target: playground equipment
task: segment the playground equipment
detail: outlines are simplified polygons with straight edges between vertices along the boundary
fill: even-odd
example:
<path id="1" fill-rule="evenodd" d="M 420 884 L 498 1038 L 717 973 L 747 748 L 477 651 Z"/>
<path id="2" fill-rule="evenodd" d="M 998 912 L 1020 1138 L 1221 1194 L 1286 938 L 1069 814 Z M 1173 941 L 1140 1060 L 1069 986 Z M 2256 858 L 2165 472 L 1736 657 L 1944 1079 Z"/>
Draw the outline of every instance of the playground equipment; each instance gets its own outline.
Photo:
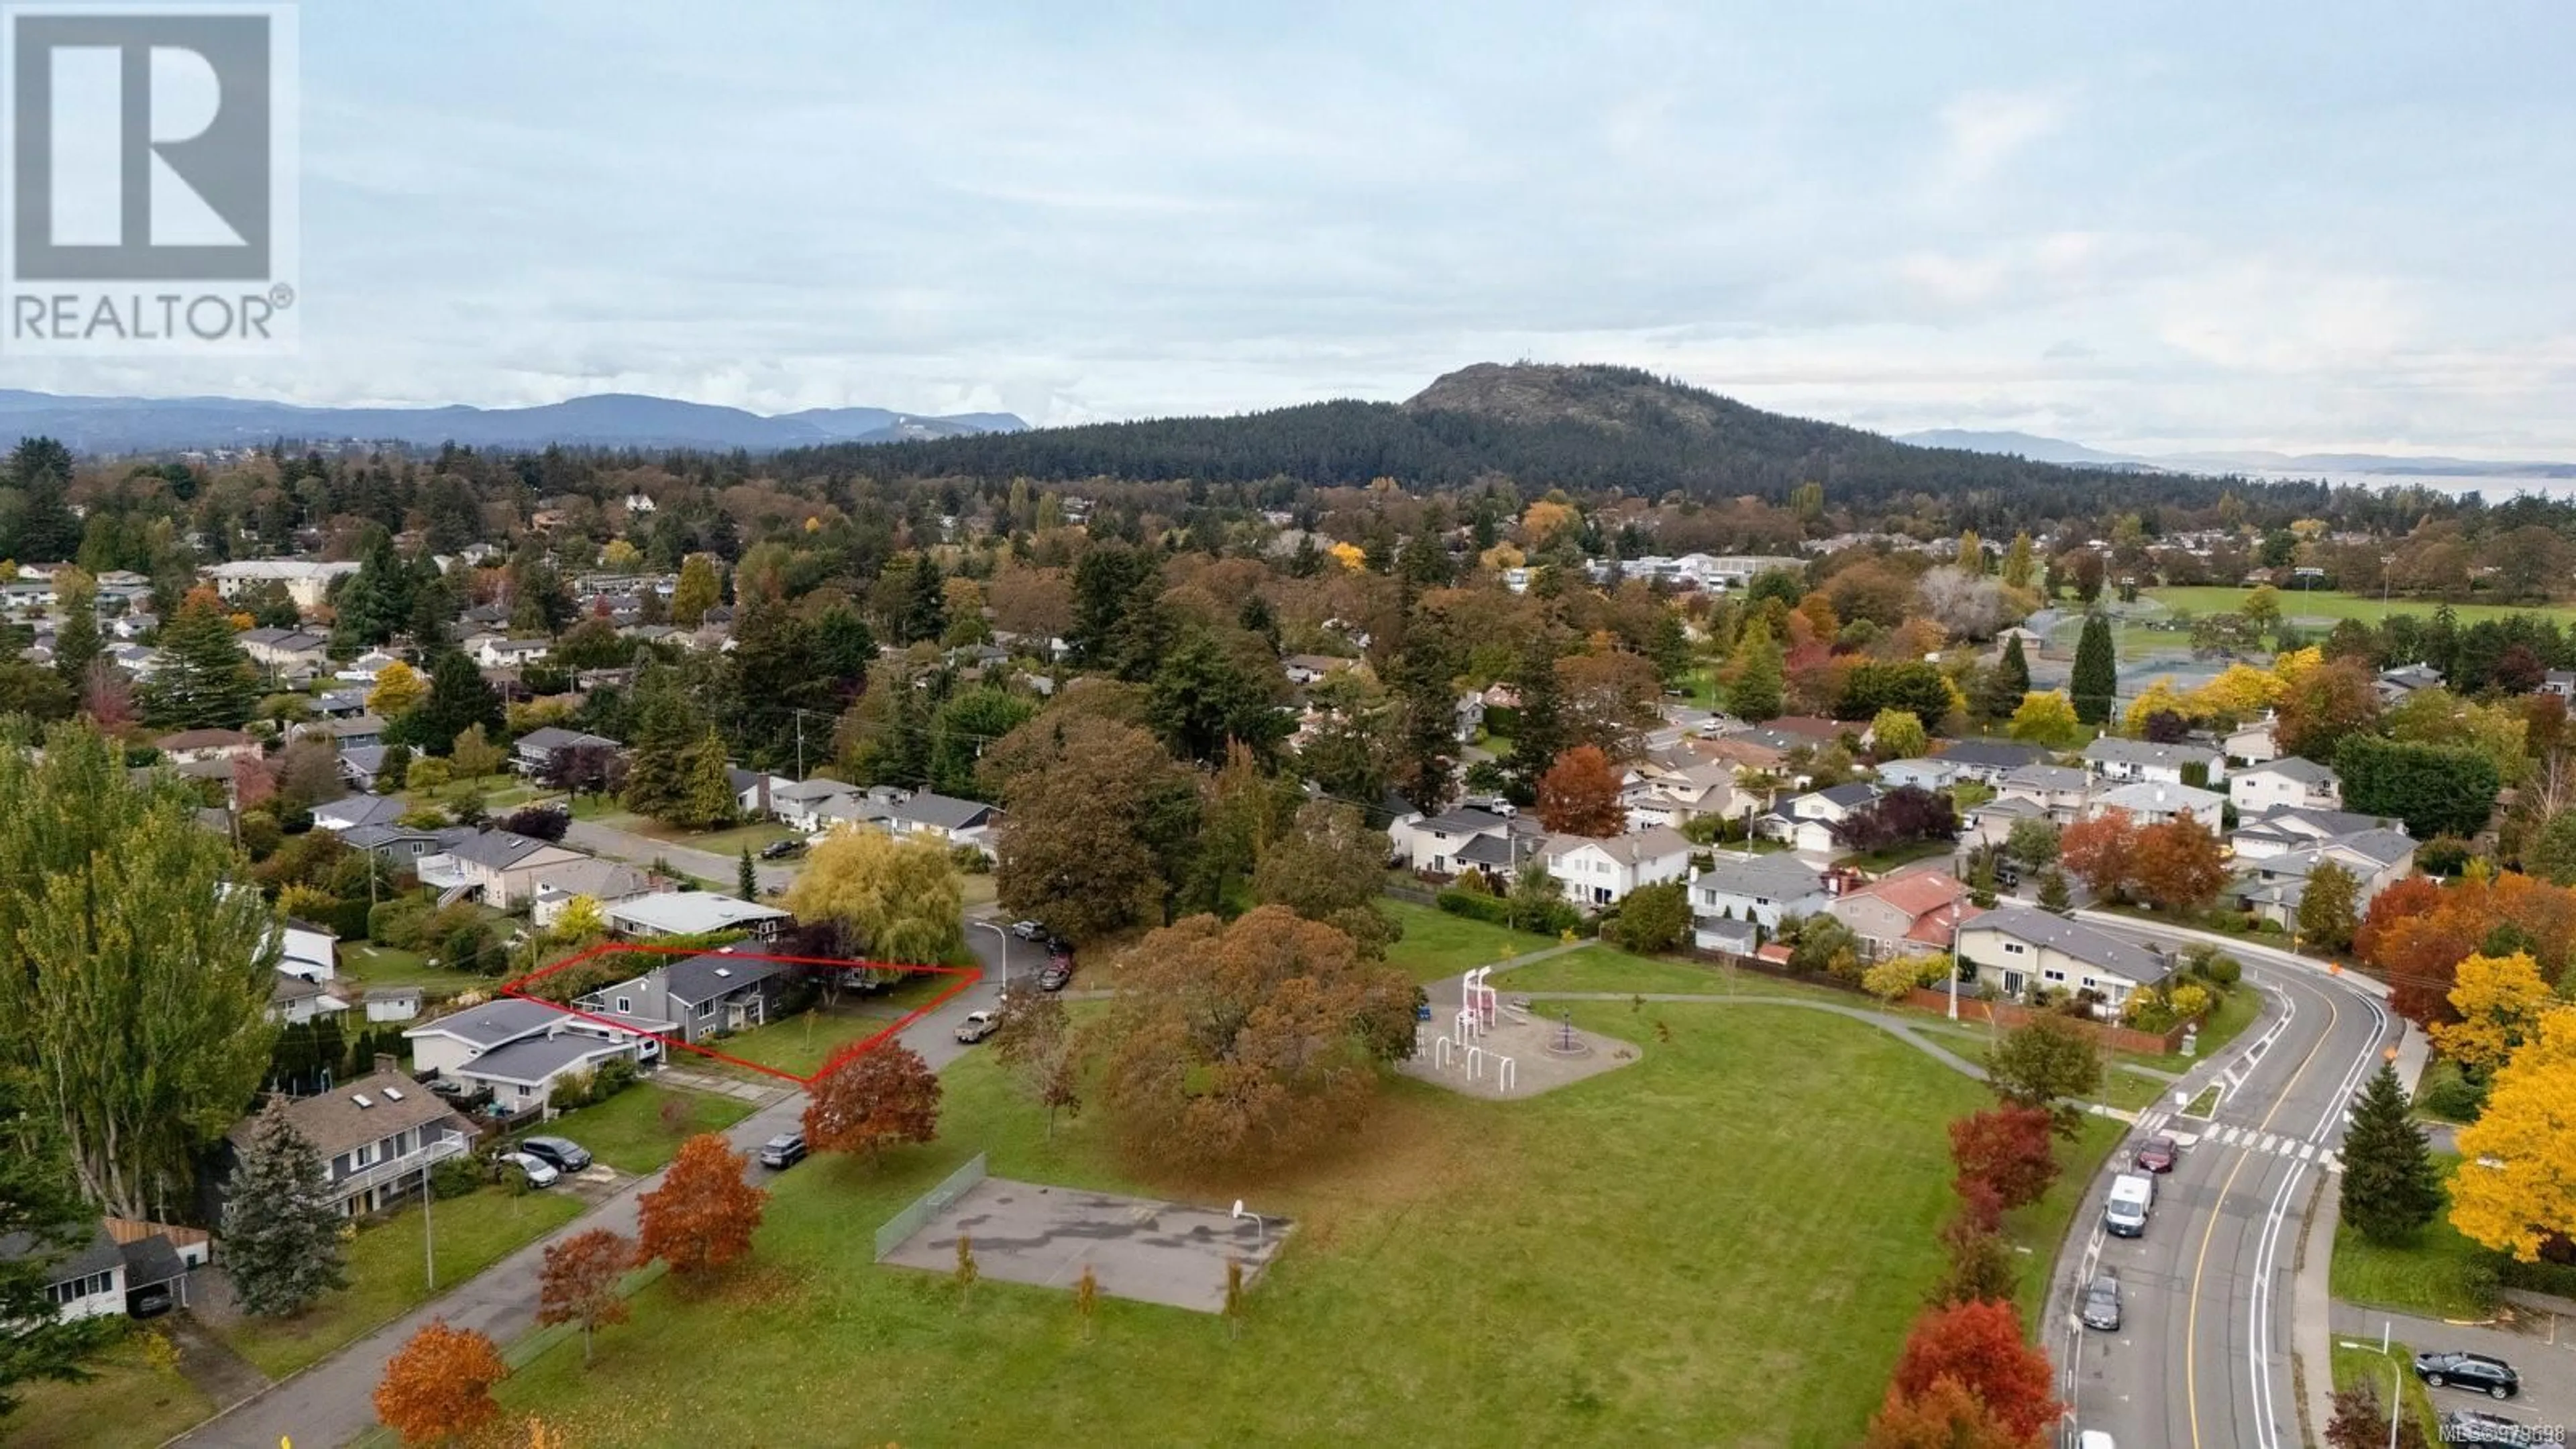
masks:
<path id="1" fill-rule="evenodd" d="M 1474 1013 L 1481 1029 L 1490 1029 L 1495 1021 L 1498 1003 L 1496 989 L 1486 983 L 1492 967 L 1477 967 L 1462 974 L 1463 1013 Z"/>

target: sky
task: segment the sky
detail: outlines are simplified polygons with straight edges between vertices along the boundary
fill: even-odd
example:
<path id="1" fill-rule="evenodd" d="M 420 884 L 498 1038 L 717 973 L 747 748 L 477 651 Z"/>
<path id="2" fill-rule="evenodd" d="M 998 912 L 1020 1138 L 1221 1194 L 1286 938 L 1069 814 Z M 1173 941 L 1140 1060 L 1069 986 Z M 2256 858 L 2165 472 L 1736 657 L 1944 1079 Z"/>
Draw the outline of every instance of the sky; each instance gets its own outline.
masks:
<path id="1" fill-rule="evenodd" d="M 1259 409 L 1334 397 L 1400 400 L 1454 366 L 1517 359 L 1638 365 L 1765 407 L 1880 429 L 2013 428 L 2128 451 L 2257 448 L 2576 458 L 2576 9 L 2562 4 L 1771 5 L 1711 4 L 871 4 L 311 0 L 301 7 L 301 352 L 218 363 L 123 359 L 0 362 L 0 385 L 80 393 L 225 394 L 318 403 L 519 405 L 605 391 L 649 392 L 772 412 L 827 405 L 1017 412 L 1036 424 Z"/>

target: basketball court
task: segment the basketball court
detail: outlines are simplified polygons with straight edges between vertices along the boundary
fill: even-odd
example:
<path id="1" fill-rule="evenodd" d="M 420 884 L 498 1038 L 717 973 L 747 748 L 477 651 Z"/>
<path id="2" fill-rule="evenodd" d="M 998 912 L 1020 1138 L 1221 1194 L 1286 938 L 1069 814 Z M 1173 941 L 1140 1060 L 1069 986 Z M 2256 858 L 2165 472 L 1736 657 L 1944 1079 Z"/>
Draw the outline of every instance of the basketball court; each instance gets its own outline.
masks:
<path id="1" fill-rule="evenodd" d="M 933 1214 L 923 1226 L 882 1257 L 883 1262 L 943 1273 L 955 1270 L 957 1238 L 968 1237 L 980 1277 L 1071 1290 L 1088 1264 L 1103 1294 L 1204 1312 L 1220 1312 L 1224 1306 L 1228 1260 L 1241 1260 L 1247 1288 L 1271 1260 L 1290 1225 L 1286 1220 L 1061 1187 L 987 1178 Z"/>

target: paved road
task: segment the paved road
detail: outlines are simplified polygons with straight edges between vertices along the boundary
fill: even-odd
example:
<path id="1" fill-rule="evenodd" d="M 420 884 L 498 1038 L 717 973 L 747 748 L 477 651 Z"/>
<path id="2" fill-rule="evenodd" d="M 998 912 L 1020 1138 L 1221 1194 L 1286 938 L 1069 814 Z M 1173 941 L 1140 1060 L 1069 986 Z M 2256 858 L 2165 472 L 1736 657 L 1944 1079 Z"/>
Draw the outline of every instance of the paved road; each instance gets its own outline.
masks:
<path id="1" fill-rule="evenodd" d="M 544 1247 L 572 1234 L 603 1227 L 632 1235 L 636 1230 L 637 1199 L 662 1181 L 658 1173 L 627 1185 L 593 1211 L 370 1336 L 174 1441 L 194 1449 L 272 1449 L 288 1436 L 299 1445 L 342 1445 L 375 1426 L 371 1395 L 388 1358 L 433 1317 L 483 1332 L 503 1344 L 533 1328 Z M 985 979 L 906 1031 L 901 1039 L 939 1069 L 969 1049 L 954 1042 L 954 1026 L 969 1010 L 993 1005 L 1004 972 L 1033 973 L 1043 962 L 1043 950 L 1013 941 L 1000 932 L 970 925 L 968 939 L 988 972 Z M 754 1149 L 769 1136 L 794 1127 L 804 1111 L 804 1093 L 793 1091 L 734 1126 L 726 1135 L 737 1148 Z"/>
<path id="2" fill-rule="evenodd" d="M 714 883 L 719 890 L 732 891 L 739 873 L 739 855 L 721 855 L 585 820 L 570 821 L 564 840 L 565 845 L 596 855 L 647 867 L 659 857 L 686 874 Z M 782 890 L 793 880 L 800 861 L 783 864 L 755 864 L 756 875 L 764 892 Z"/>
<path id="3" fill-rule="evenodd" d="M 2228 942 L 2271 1008 L 2259 1030 L 2190 1072 L 2174 1091 L 2187 1099 L 2215 1080 L 2225 1089 L 2212 1122 L 2173 1118 L 2173 1095 L 2149 1112 L 2090 1189 L 2077 1217 L 2077 1238 L 2058 1265 L 2042 1336 L 2062 1365 L 2061 1393 L 2080 1428 L 2109 1432 L 2118 1445 L 2201 1449 L 2282 1449 L 2302 1443 L 2290 1364 L 2293 1338 L 2292 1276 L 2304 1216 L 2315 1193 L 2333 1188 L 2346 1107 L 2397 1029 L 2372 981 L 2327 974 L 2320 965 L 2277 950 Z M 2137 1142 L 2161 1129 L 2189 1139 L 2176 1170 L 2161 1179 L 2147 1232 L 2137 1239 L 2107 1238 L 2098 1225 L 2109 1180 Z M 2085 1331 L 2073 1316 L 2079 1284 L 2102 1268 L 2118 1274 L 2124 1290 L 2124 1327 L 2115 1334 Z M 2091 923 L 2160 945 L 2194 938 L 2166 929 L 2087 913 Z"/>
<path id="4" fill-rule="evenodd" d="M 2545 1441 L 2559 1444 L 2576 1435 L 2576 1320 L 2536 1323 L 2530 1333 L 2480 1325 L 2459 1325 L 2337 1302 L 2330 1317 L 2335 1339 L 2378 1349 L 2384 1329 L 2391 1341 L 2419 1352 L 2451 1350 L 2487 1354 L 2513 1364 L 2520 1374 L 2524 1392 L 2510 1403 L 2496 1403 L 2482 1394 L 2447 1388 L 2429 1392 L 2438 1411 L 2470 1409 L 2501 1414 L 2531 1426 L 2559 1430 L 2560 1438 Z"/>

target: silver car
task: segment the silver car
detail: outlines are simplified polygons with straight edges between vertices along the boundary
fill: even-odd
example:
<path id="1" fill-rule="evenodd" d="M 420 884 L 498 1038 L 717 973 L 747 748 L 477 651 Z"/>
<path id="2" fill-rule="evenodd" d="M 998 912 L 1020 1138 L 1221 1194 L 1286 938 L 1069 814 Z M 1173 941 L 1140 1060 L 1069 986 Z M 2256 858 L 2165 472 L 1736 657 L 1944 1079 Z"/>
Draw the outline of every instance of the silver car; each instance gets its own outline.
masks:
<path id="1" fill-rule="evenodd" d="M 501 1154 L 498 1160 L 522 1173 L 530 1187 L 541 1188 L 550 1186 L 559 1180 L 560 1173 L 554 1166 L 530 1154 L 518 1152 Z"/>
<path id="2" fill-rule="evenodd" d="M 2118 1331 L 2122 1322 L 2122 1302 L 2120 1286 L 2116 1275 L 2106 1272 L 2084 1285 L 2079 1317 L 2085 1327 L 2102 1331 Z"/>

